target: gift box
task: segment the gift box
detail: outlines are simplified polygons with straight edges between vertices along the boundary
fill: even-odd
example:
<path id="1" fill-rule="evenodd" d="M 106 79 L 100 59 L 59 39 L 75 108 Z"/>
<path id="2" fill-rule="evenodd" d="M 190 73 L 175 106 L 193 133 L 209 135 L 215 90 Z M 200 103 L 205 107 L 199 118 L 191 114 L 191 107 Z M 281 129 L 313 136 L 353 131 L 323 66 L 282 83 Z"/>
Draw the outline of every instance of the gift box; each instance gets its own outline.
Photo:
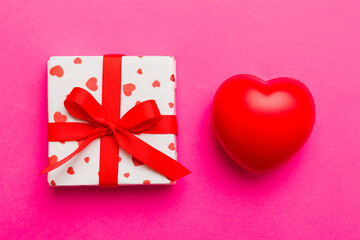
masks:
<path id="1" fill-rule="evenodd" d="M 67 56 L 51 57 L 48 63 L 48 115 L 49 165 L 42 173 L 48 173 L 48 181 L 50 186 L 85 185 L 116 186 L 121 185 L 146 184 L 173 184 L 174 181 L 190 172 L 177 161 L 176 146 L 176 133 L 177 135 L 175 92 L 176 87 L 175 66 L 175 59 L 170 56 L 131 56 L 109 55 L 107 56 L 79 56 L 73 57 Z"/>

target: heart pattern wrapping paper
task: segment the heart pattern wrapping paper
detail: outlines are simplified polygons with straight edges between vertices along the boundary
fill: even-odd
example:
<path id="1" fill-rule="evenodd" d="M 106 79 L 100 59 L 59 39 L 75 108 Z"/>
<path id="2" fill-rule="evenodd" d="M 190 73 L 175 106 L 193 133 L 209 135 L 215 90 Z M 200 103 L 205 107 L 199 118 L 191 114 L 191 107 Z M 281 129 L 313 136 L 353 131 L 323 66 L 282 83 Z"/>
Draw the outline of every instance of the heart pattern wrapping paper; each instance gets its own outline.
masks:
<path id="1" fill-rule="evenodd" d="M 175 115 L 175 91 L 176 87 L 175 78 L 175 58 L 168 56 L 123 56 L 122 61 L 120 118 L 135 105 L 143 101 L 154 99 L 162 115 Z M 102 82 L 103 56 L 84 56 L 64 57 L 51 57 L 48 63 L 48 122 L 83 122 L 69 114 L 65 108 L 63 103 L 66 97 L 74 87 L 83 88 L 90 92 L 101 105 L 102 97 Z M 48 181 L 51 186 L 58 186 L 99 185 L 100 139 L 96 139 L 72 159 L 58 168 L 48 173 Z M 119 153 L 118 185 L 142 184 L 173 184 L 174 182 L 139 161 L 120 148 Z M 136 134 L 137 137 L 172 158 L 176 160 L 176 136 L 172 134 Z M 78 146 L 80 141 L 68 141 L 66 142 L 49 142 L 49 163 L 54 163 L 72 153 Z"/>

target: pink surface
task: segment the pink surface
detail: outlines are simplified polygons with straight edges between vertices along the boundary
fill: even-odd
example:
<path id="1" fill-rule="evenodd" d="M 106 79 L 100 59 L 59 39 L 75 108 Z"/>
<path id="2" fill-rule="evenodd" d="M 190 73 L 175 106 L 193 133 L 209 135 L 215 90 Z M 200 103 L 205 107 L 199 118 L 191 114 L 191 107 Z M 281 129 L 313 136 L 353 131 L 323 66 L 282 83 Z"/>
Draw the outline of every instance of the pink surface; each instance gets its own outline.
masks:
<path id="1" fill-rule="evenodd" d="M 0 88 L 2 92 L 0 106 L 2 113 L 1 123 L 0 202 L 0 239 L 81 239 L 109 239 L 123 237 L 127 239 L 198 239 L 202 237 L 209 239 L 358 239 L 360 235 L 360 174 L 360 111 L 358 94 L 360 86 L 360 28 L 360 1 L 210 1 L 189 2 L 176 1 L 94 1 L 90 4 L 86 1 L 67 1 L 66 6 L 51 1 L 5 1 L 0 4 Z M 123 53 L 129 55 L 174 55 L 177 61 L 178 79 L 179 160 L 194 172 L 173 186 L 121 187 L 117 189 L 81 188 L 49 188 L 44 176 L 37 176 L 47 163 L 46 125 L 47 121 L 46 96 L 46 62 L 51 55 L 100 55 L 108 53 Z M 317 118 L 313 133 L 305 147 L 285 166 L 269 174 L 256 176 L 243 171 L 225 155 L 216 141 L 210 127 L 209 110 L 213 95 L 222 81 L 236 73 L 250 73 L 266 79 L 282 76 L 289 76 L 302 80 L 313 93 L 317 109 Z"/>

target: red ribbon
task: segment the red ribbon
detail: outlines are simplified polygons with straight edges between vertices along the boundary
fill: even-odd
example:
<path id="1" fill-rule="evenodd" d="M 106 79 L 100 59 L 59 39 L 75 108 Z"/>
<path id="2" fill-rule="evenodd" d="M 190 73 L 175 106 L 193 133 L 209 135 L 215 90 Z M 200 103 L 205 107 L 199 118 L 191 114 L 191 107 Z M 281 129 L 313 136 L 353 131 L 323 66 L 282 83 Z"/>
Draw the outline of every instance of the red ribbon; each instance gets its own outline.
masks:
<path id="1" fill-rule="evenodd" d="M 89 123 L 70 123 L 66 122 L 56 123 L 48 123 L 48 141 L 64 141 L 83 140 L 78 148 L 72 153 L 63 159 L 45 168 L 40 174 L 49 172 L 59 167 L 71 159 L 94 140 L 100 138 L 100 159 L 99 186 L 117 186 L 119 146 L 135 158 L 142 162 L 161 174 L 174 181 L 192 172 L 173 159 L 138 138 L 131 133 L 177 134 L 176 116 L 170 115 L 161 115 L 155 101 L 151 100 L 145 101 L 135 106 L 126 113 L 123 117 L 119 119 L 120 111 L 120 90 L 115 90 L 114 87 L 121 87 L 121 56 L 104 56 L 103 65 L 103 106 L 101 106 L 91 94 L 82 88 L 75 87 L 64 101 L 64 105 L 68 112 L 75 117 Z M 107 100 L 104 101 L 104 95 L 106 95 Z M 110 112 L 112 110 L 116 112 Z"/>

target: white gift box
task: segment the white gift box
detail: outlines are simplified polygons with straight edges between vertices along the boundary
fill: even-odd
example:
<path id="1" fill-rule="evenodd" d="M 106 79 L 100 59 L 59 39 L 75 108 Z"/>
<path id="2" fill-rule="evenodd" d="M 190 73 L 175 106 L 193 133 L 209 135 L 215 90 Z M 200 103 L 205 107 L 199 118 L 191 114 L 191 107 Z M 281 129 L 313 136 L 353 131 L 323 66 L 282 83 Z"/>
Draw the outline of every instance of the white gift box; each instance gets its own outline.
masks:
<path id="1" fill-rule="evenodd" d="M 162 115 L 175 115 L 175 58 L 168 56 L 122 56 L 120 118 L 139 101 L 154 99 Z M 103 56 L 61 56 L 51 57 L 48 63 L 48 122 L 83 122 L 69 114 L 64 106 L 64 100 L 74 87 L 84 88 L 91 93 L 100 104 L 102 100 L 102 86 Z M 83 185 L 99 185 L 100 139 L 96 139 L 67 163 L 48 173 L 48 181 L 51 186 Z M 119 147 L 118 185 L 145 184 L 170 184 L 175 183 L 144 164 L 132 159 L 130 155 Z M 176 136 L 172 134 L 136 134 L 137 137 L 163 153 L 176 160 Z M 49 142 L 49 163 L 61 160 L 75 150 L 80 144 L 76 141 L 68 141 L 66 142 Z"/>

